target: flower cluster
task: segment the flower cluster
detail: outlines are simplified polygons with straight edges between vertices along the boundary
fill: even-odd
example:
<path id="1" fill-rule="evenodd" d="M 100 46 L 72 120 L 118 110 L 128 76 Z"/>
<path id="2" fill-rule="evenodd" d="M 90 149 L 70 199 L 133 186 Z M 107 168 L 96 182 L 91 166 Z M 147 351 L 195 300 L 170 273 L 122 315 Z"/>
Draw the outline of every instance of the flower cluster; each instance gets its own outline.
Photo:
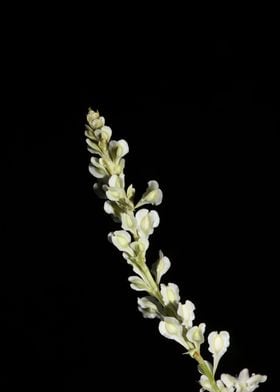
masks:
<path id="1" fill-rule="evenodd" d="M 196 360 L 201 374 L 200 383 L 201 391 L 218 392 L 253 392 L 260 384 L 266 380 L 266 376 L 252 374 L 251 378 L 247 369 L 242 370 L 238 378 L 223 373 L 217 381 L 215 377 L 218 363 L 229 347 L 230 337 L 228 331 L 212 332 L 208 335 L 208 348 L 213 358 L 213 363 L 204 360 L 200 351 L 201 346 L 205 341 L 206 323 L 195 324 L 195 305 L 189 300 L 181 303 L 178 285 L 174 283 L 161 284 L 161 279 L 171 266 L 170 260 L 160 251 L 159 256 L 155 263 L 149 268 L 146 261 L 146 253 L 149 246 L 149 238 L 160 224 L 159 216 L 156 211 L 141 207 L 145 205 L 157 206 L 161 203 L 163 194 L 157 181 L 149 181 L 146 190 L 139 200 L 135 203 L 135 188 L 130 184 L 126 189 L 124 171 L 125 163 L 124 156 L 128 153 L 129 149 L 127 142 L 123 139 L 118 141 L 111 140 L 112 132 L 98 112 L 89 109 L 85 134 L 89 152 L 93 155 L 90 161 L 89 172 L 98 180 L 94 185 L 94 189 L 98 196 L 105 199 L 104 209 L 115 221 L 120 223 L 122 230 L 117 230 L 108 234 L 108 239 L 116 248 L 122 252 L 123 257 L 132 268 L 135 275 L 128 277 L 131 288 L 137 291 L 145 291 L 148 295 L 137 299 L 138 309 L 145 318 L 159 319 L 159 331 L 164 337 L 174 340 L 184 347 L 186 353 Z"/>

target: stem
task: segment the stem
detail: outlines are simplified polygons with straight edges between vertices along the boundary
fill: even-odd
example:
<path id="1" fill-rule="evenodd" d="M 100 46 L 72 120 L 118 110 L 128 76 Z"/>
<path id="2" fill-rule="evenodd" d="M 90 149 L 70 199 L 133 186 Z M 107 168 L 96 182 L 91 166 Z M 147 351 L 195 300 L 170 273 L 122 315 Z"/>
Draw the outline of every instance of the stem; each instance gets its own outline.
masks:
<path id="1" fill-rule="evenodd" d="M 212 388 L 213 388 L 214 392 L 221 392 L 219 388 L 216 383 L 216 381 L 213 374 L 207 365 L 205 360 L 203 358 L 200 353 L 196 352 L 195 352 L 193 356 L 193 357 L 198 363 L 202 372 L 208 379 Z"/>

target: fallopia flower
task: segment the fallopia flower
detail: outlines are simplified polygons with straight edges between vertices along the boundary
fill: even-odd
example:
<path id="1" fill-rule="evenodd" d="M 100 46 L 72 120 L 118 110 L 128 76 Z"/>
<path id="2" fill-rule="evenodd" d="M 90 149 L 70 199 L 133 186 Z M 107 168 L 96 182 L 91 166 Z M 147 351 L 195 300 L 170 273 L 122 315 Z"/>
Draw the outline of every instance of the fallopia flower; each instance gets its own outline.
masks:
<path id="1" fill-rule="evenodd" d="M 142 314 L 144 318 L 148 318 L 151 319 L 156 318 L 160 318 L 161 314 L 159 309 L 160 305 L 156 299 L 154 297 L 150 296 L 145 296 L 147 297 L 138 298 L 137 301 L 138 305 L 138 309 Z"/>
<path id="2" fill-rule="evenodd" d="M 163 194 L 161 190 L 157 181 L 152 180 L 148 182 L 148 186 L 145 192 L 139 202 L 137 203 L 136 208 L 137 208 L 146 204 L 158 205 L 162 202 Z"/>
<path id="3" fill-rule="evenodd" d="M 206 324 L 204 323 L 200 323 L 199 326 L 194 326 L 188 330 L 186 336 L 189 341 L 193 343 L 195 348 L 197 352 L 200 352 L 200 346 L 204 341 L 204 334 L 206 326 Z"/>
<path id="4" fill-rule="evenodd" d="M 106 167 L 102 158 L 100 158 L 92 157 L 90 161 L 89 170 L 89 171 L 92 175 L 98 179 L 100 179 L 109 176 L 109 173 Z"/>
<path id="5" fill-rule="evenodd" d="M 159 324 L 159 332 L 165 337 L 176 341 L 183 346 L 188 349 L 189 349 L 188 344 L 183 337 L 183 328 L 182 326 L 176 318 L 172 317 L 164 317 L 164 318 Z"/>
<path id="6" fill-rule="evenodd" d="M 194 358 L 199 364 L 201 392 L 253 392 L 262 382 L 266 381 L 266 376 L 252 374 L 250 377 L 247 369 L 242 370 L 238 377 L 234 377 L 228 374 L 222 374 L 220 380 L 215 380 L 215 373 L 220 359 L 226 351 L 229 345 L 229 334 L 225 331 L 210 333 L 208 337 L 209 349 L 213 356 L 213 366 L 200 355 L 200 346 L 204 342 L 205 324 L 193 325 L 195 305 L 190 301 L 180 302 L 179 288 L 175 283 L 160 284 L 162 277 L 170 268 L 170 261 L 160 250 L 159 257 L 150 270 L 146 257 L 149 244 L 149 238 L 155 228 L 159 226 L 159 213 L 141 207 L 147 204 L 157 206 L 162 202 L 163 194 L 157 181 L 149 181 L 146 189 L 138 203 L 134 204 L 135 196 L 135 189 L 131 184 L 126 190 L 124 178 L 125 157 L 129 150 L 128 143 L 124 140 L 111 140 L 112 132 L 111 128 L 106 125 L 104 117 L 90 109 L 87 116 L 88 123 L 85 132 L 88 151 L 92 154 L 89 171 L 97 180 L 94 186 L 95 193 L 104 200 L 104 211 L 111 215 L 115 222 L 121 223 L 122 230 L 111 232 L 108 237 L 115 247 L 122 252 L 123 257 L 132 268 L 135 275 L 128 278 L 131 288 L 137 291 L 146 291 L 148 295 L 137 300 L 139 310 L 145 318 L 159 318 L 159 332 L 164 336 L 177 342 L 187 350 L 187 354 Z"/>
<path id="7" fill-rule="evenodd" d="M 219 333 L 215 331 L 210 333 L 208 337 L 209 349 L 213 356 L 213 373 L 215 374 L 219 361 L 226 351 L 230 343 L 229 341 L 230 339 L 229 333 L 226 331 L 222 331 Z"/>
<path id="8" fill-rule="evenodd" d="M 109 150 L 110 156 L 113 162 L 118 163 L 120 162 L 121 158 L 125 156 L 129 151 L 129 148 L 127 142 L 123 139 L 118 141 L 112 140 L 110 141 L 109 146 Z"/>
<path id="9" fill-rule="evenodd" d="M 135 290 L 138 291 L 145 291 L 149 292 L 149 287 L 145 281 L 139 277 L 137 276 L 130 276 L 128 279 L 128 280 L 130 283 L 130 287 Z"/>
<path id="10" fill-rule="evenodd" d="M 191 328 L 193 323 L 192 323 L 195 317 L 194 312 L 195 307 L 193 303 L 191 301 L 187 300 L 186 299 L 185 304 L 179 303 L 177 312 L 178 314 L 182 319 L 182 323 L 187 329 Z"/>
<path id="11" fill-rule="evenodd" d="M 156 283 L 159 284 L 162 277 L 169 269 L 171 265 L 169 258 L 165 256 L 164 255 L 162 251 L 159 251 L 159 259 L 153 265 L 151 270 L 156 280 Z"/>
<path id="12" fill-rule="evenodd" d="M 120 174 L 122 175 L 113 175 L 109 178 L 108 185 L 109 186 L 105 185 L 103 187 L 106 193 L 107 198 L 111 201 L 119 201 L 126 198 L 126 193 L 124 189 L 125 185 L 124 174 Z"/>
<path id="13" fill-rule="evenodd" d="M 252 392 L 256 389 L 258 388 L 259 384 L 264 382 L 267 380 L 267 376 L 263 375 L 254 374 L 254 372 L 250 378 L 248 369 L 243 369 L 240 373 L 238 377 L 239 378 L 236 378 L 228 374 L 223 374 L 221 375 L 221 379 L 224 384 L 227 388 L 235 388 L 235 392 Z"/>
<path id="14" fill-rule="evenodd" d="M 108 237 L 109 241 L 113 243 L 120 251 L 124 252 L 133 256 L 134 255 L 133 251 L 129 246 L 131 242 L 131 237 L 129 233 L 123 230 L 119 230 L 109 234 Z"/>
<path id="15" fill-rule="evenodd" d="M 150 211 L 146 209 L 142 209 L 137 212 L 135 216 L 137 223 L 137 230 L 140 237 L 147 237 L 153 233 L 154 229 L 154 228 L 158 227 L 159 223 L 159 217 L 158 213 L 154 210 Z"/>
<path id="16" fill-rule="evenodd" d="M 163 299 L 164 305 L 168 306 L 166 305 L 172 304 L 177 305 L 180 300 L 179 289 L 177 285 L 172 283 L 168 283 L 168 285 L 162 284 L 160 285 L 161 289 L 161 294 Z"/>

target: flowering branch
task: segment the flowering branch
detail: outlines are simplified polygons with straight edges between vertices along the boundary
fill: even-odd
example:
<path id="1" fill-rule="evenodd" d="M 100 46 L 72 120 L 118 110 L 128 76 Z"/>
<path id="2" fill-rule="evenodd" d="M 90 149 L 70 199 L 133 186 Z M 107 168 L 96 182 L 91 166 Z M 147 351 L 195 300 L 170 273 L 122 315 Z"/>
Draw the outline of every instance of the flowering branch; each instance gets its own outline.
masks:
<path id="1" fill-rule="evenodd" d="M 145 192 L 137 203 L 135 203 L 135 188 L 130 184 L 126 189 L 124 171 L 125 163 L 124 156 L 130 151 L 126 140 L 111 140 L 112 131 L 105 123 L 105 119 L 96 112 L 90 109 L 87 116 L 87 123 L 85 132 L 88 149 L 92 156 L 90 162 L 89 171 L 98 180 L 94 185 L 94 189 L 98 196 L 105 200 L 104 207 L 105 212 L 112 215 L 113 220 L 120 223 L 122 230 L 111 232 L 108 236 L 109 241 L 121 252 L 123 257 L 132 268 L 135 275 L 129 277 L 130 286 L 133 290 L 145 292 L 149 295 L 138 298 L 138 308 L 144 318 L 159 319 L 159 331 L 164 337 L 174 340 L 182 346 L 190 357 L 197 361 L 200 378 L 201 391 L 218 392 L 253 392 L 261 383 L 266 381 L 266 376 L 253 374 L 249 376 L 248 369 L 243 369 L 237 378 L 225 373 L 217 380 L 215 375 L 220 360 L 227 350 L 230 343 L 230 336 L 227 331 L 211 332 L 208 336 L 209 350 L 213 358 L 213 364 L 203 358 L 199 350 L 205 339 L 204 335 L 206 327 L 205 322 L 194 326 L 195 314 L 194 315 L 195 305 L 188 299 L 184 303 L 180 302 L 179 288 L 175 283 L 161 284 L 162 277 L 169 269 L 171 265 L 169 258 L 160 251 L 157 261 L 149 268 L 146 262 L 146 253 L 149 246 L 149 237 L 159 225 L 159 214 L 154 210 L 150 210 L 141 207 L 148 204 L 156 206 L 161 203 L 163 195 L 157 181 L 149 181 Z"/>

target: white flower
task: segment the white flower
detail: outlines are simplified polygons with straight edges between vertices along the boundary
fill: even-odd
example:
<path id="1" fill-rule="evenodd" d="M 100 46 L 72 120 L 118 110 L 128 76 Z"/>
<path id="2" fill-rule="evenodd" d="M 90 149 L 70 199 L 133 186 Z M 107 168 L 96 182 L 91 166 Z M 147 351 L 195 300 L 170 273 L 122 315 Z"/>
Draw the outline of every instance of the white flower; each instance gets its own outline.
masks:
<path id="1" fill-rule="evenodd" d="M 149 241 L 145 238 L 140 238 L 139 240 L 135 241 L 130 244 L 131 249 L 134 251 L 135 256 L 144 255 L 149 246 Z"/>
<path id="2" fill-rule="evenodd" d="M 142 314 L 144 318 L 154 319 L 155 318 L 160 317 L 160 313 L 158 307 L 158 305 L 154 297 L 148 296 L 146 297 L 138 298 L 137 301 L 138 305 L 138 309 Z"/>
<path id="3" fill-rule="evenodd" d="M 127 189 L 127 196 L 129 200 L 133 200 L 135 193 L 135 189 L 131 183 Z"/>
<path id="4" fill-rule="evenodd" d="M 109 175 L 109 174 L 106 168 L 102 159 L 103 158 L 100 158 L 92 157 L 90 161 L 89 170 L 92 175 L 97 178 L 104 178 L 104 177 Z"/>
<path id="5" fill-rule="evenodd" d="M 157 284 L 159 284 L 162 276 L 168 271 L 171 265 L 170 261 L 168 257 L 164 256 L 162 251 L 159 251 L 159 258 L 156 263 L 153 264 L 152 268 L 152 272 L 156 280 Z"/>
<path id="6" fill-rule="evenodd" d="M 135 217 L 133 213 L 125 213 L 121 214 L 122 224 L 122 229 L 129 231 L 134 234 L 137 232 L 140 238 L 146 239 L 149 235 L 153 233 L 154 227 L 157 227 L 159 223 L 159 219 L 158 215 L 156 211 L 152 211 L 150 212 L 146 209 L 142 209 L 137 212 Z"/>
<path id="7" fill-rule="evenodd" d="M 188 340 L 193 343 L 195 347 L 198 352 L 200 351 L 200 346 L 204 341 L 204 334 L 206 326 L 205 323 L 202 323 L 198 325 L 200 326 L 195 326 L 191 328 L 188 330 L 186 335 Z"/>
<path id="8" fill-rule="evenodd" d="M 130 213 L 123 213 L 121 214 L 122 228 L 125 230 L 129 231 L 133 234 L 134 234 L 137 228 L 137 221 L 133 213 L 132 212 Z"/>
<path id="9" fill-rule="evenodd" d="M 214 392 L 214 391 L 207 376 L 203 375 L 201 375 L 199 383 L 200 383 L 200 385 L 204 388 L 199 390 L 202 392 L 205 391 L 205 390 L 210 392 Z"/>
<path id="10" fill-rule="evenodd" d="M 144 280 L 137 276 L 130 276 L 128 279 L 128 280 L 131 284 L 130 285 L 131 288 L 137 291 L 149 291 L 149 288 Z"/>
<path id="11" fill-rule="evenodd" d="M 99 115 L 99 112 L 94 112 L 94 111 L 90 109 L 87 116 L 87 120 L 89 124 L 92 129 L 97 129 L 103 127 L 105 123 L 105 119 Z"/>
<path id="12" fill-rule="evenodd" d="M 232 392 L 236 391 L 234 389 L 234 387 L 226 387 L 224 383 L 220 380 L 216 380 L 218 381 L 216 382 L 218 387 L 220 391 L 221 392 Z"/>
<path id="13" fill-rule="evenodd" d="M 110 141 L 109 146 L 109 151 L 111 158 L 113 161 L 118 163 L 122 157 L 124 157 L 129 151 L 129 147 L 127 142 L 123 139 L 122 140 L 116 141 L 114 140 Z"/>
<path id="14" fill-rule="evenodd" d="M 168 285 L 162 284 L 160 285 L 161 289 L 161 296 L 162 294 L 163 301 L 166 306 L 171 303 L 172 304 L 177 304 L 180 300 L 179 289 L 177 285 L 172 283 L 168 283 Z"/>
<path id="15" fill-rule="evenodd" d="M 137 221 L 138 233 L 140 237 L 147 237 L 153 233 L 155 227 L 156 228 L 159 224 L 159 217 L 158 213 L 154 210 L 150 211 L 146 209 L 142 209 L 137 212 L 135 216 Z"/>
<path id="16" fill-rule="evenodd" d="M 115 214 L 115 211 L 113 207 L 111 202 L 109 201 L 105 201 L 104 206 L 104 211 L 108 214 Z"/>
<path id="17" fill-rule="evenodd" d="M 165 337 L 176 341 L 183 346 L 188 349 L 188 345 L 187 343 L 182 336 L 183 328 L 182 326 L 176 318 L 172 317 L 164 317 L 164 318 L 159 324 L 159 332 Z"/>
<path id="18" fill-rule="evenodd" d="M 127 253 L 133 256 L 133 251 L 129 246 L 131 242 L 131 237 L 129 233 L 123 230 L 119 230 L 121 231 L 116 231 L 112 233 L 111 232 L 108 236 L 109 241 L 113 243 L 119 250 Z"/>
<path id="19" fill-rule="evenodd" d="M 124 188 L 125 184 L 124 183 L 124 174 L 117 175 L 115 174 L 109 178 L 108 185 L 104 185 L 104 190 L 106 191 L 106 195 L 109 200 L 114 201 L 118 201 L 126 198 L 126 194 Z"/>
<path id="20" fill-rule="evenodd" d="M 230 336 L 228 332 L 226 331 L 222 331 L 219 333 L 216 331 L 209 333 L 208 339 L 209 347 L 209 351 L 212 353 L 214 361 L 213 364 L 213 373 L 215 374 L 219 361 L 226 351 L 230 343 L 229 340 L 230 340 Z"/>
<path id="21" fill-rule="evenodd" d="M 145 192 L 139 202 L 137 203 L 136 208 L 146 204 L 158 205 L 162 202 L 163 194 L 161 190 L 157 181 L 152 180 L 148 182 L 148 186 Z"/>
<path id="22" fill-rule="evenodd" d="M 101 116 L 100 115 L 98 111 L 96 112 L 91 109 L 89 109 L 87 116 L 87 120 L 89 124 L 96 119 L 97 119 Z"/>
<path id="23" fill-rule="evenodd" d="M 88 146 L 88 151 L 92 153 L 92 154 L 96 154 L 101 155 L 101 151 L 98 145 L 89 138 L 86 138 L 86 142 Z"/>
<path id="24" fill-rule="evenodd" d="M 195 307 L 193 303 L 191 301 L 187 300 L 186 300 L 184 305 L 181 303 L 179 303 L 177 314 L 178 312 L 178 314 L 183 320 L 182 324 L 188 329 L 188 328 L 192 327 L 193 321 L 195 317 L 194 312 Z"/>
<path id="25" fill-rule="evenodd" d="M 104 126 L 104 123 L 103 126 L 98 128 L 94 132 L 95 135 L 98 140 L 106 142 L 106 143 L 109 142 L 110 138 L 111 138 L 112 132 L 111 128 L 107 126 Z"/>
<path id="26" fill-rule="evenodd" d="M 221 375 L 221 379 L 226 386 L 226 387 L 231 388 L 235 388 L 236 392 L 252 392 L 256 389 L 258 388 L 259 384 L 264 382 L 267 380 L 267 376 L 263 375 L 257 375 L 253 373 L 251 377 L 250 378 L 248 369 L 243 369 L 240 373 L 238 377 L 239 378 L 236 378 L 228 374 L 223 374 Z"/>

